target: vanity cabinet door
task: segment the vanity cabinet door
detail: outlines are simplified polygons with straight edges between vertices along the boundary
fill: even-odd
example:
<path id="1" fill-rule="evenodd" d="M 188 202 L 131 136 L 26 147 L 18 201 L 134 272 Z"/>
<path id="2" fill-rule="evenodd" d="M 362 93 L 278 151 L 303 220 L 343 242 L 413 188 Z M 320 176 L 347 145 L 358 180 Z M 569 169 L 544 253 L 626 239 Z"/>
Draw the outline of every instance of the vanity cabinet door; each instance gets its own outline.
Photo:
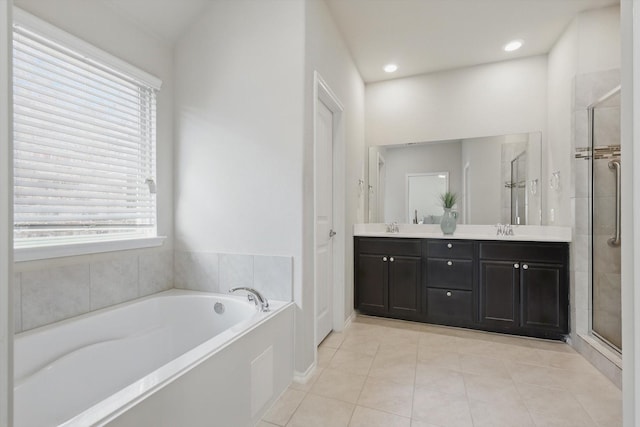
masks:
<path id="1" fill-rule="evenodd" d="M 356 308 L 364 313 L 379 314 L 386 314 L 388 309 L 388 257 L 376 254 L 360 254 L 357 258 L 356 285 Z"/>
<path id="2" fill-rule="evenodd" d="M 480 322 L 487 326 L 501 330 L 515 329 L 518 325 L 519 285 L 519 264 L 508 261 L 490 261 L 480 260 L 479 305 Z"/>
<path id="3" fill-rule="evenodd" d="M 523 262 L 521 272 L 521 302 L 522 306 L 521 317 L 521 327 L 544 333 L 543 331 L 567 333 L 567 309 L 568 305 L 567 298 L 566 281 L 564 280 L 565 270 L 561 264 L 551 264 Z"/>
<path id="4" fill-rule="evenodd" d="M 568 333 L 568 245 L 563 243 L 551 243 L 481 242 L 479 250 L 479 306 L 480 322 L 486 329 L 538 337 L 560 339 Z"/>
<path id="5" fill-rule="evenodd" d="M 395 315 L 407 317 L 414 317 L 418 314 L 419 308 L 419 295 L 421 276 L 420 272 L 421 264 L 421 258 L 412 256 L 396 256 L 389 257 L 389 312 Z"/>
<path id="6" fill-rule="evenodd" d="M 422 258 L 421 240 L 417 239 L 389 238 L 355 238 L 355 245 L 355 308 L 365 314 L 380 315 L 412 320 L 416 320 L 420 316 L 421 306 Z"/>

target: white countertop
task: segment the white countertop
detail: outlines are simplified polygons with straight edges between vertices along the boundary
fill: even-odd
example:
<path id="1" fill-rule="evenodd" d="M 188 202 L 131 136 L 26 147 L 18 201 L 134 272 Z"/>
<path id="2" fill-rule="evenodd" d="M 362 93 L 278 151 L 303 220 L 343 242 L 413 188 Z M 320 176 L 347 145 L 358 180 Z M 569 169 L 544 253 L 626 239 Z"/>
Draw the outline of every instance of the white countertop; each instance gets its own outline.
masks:
<path id="1" fill-rule="evenodd" d="M 451 235 L 443 235 L 439 224 L 399 224 L 399 233 L 387 233 L 385 224 L 379 223 L 370 224 L 354 224 L 354 236 L 373 237 L 429 238 L 440 239 L 458 239 L 481 240 L 514 241 L 566 242 L 570 242 L 572 238 L 572 232 L 571 227 L 547 226 L 521 225 L 513 226 L 514 236 L 496 236 L 496 225 L 476 225 L 458 224 L 455 232 Z"/>

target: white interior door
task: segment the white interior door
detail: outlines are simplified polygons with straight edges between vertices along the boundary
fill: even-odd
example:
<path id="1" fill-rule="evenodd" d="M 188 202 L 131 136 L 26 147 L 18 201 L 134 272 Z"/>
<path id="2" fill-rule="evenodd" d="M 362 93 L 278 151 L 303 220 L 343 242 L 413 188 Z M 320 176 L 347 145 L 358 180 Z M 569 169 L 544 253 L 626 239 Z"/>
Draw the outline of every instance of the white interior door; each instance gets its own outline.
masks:
<path id="1" fill-rule="evenodd" d="M 333 194 L 333 112 L 322 102 L 318 100 L 316 113 L 315 158 L 315 177 L 316 181 L 315 194 L 315 277 L 316 295 L 315 299 L 316 327 L 316 346 L 332 331 L 333 313 L 332 309 L 333 303 L 332 293 L 333 287 Z"/>

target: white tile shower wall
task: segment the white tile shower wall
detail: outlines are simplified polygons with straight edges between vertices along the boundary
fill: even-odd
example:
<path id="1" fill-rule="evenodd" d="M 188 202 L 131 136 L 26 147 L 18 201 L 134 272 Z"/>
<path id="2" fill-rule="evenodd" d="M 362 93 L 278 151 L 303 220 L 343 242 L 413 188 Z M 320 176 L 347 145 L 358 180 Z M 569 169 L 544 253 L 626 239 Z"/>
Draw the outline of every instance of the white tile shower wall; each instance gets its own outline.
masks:
<path id="1" fill-rule="evenodd" d="M 161 251 L 137 255 L 117 255 L 111 258 L 76 264 L 24 271 L 16 273 L 14 279 L 14 329 L 17 333 L 116 304 L 173 288 L 173 251 Z"/>
<path id="2" fill-rule="evenodd" d="M 293 300 L 292 285 L 293 274 L 291 257 L 279 256 L 244 255 L 176 251 L 174 260 L 175 264 L 175 288 L 217 292 L 226 292 L 233 287 L 242 286 L 252 287 L 263 293 L 269 299 L 288 301 Z"/>

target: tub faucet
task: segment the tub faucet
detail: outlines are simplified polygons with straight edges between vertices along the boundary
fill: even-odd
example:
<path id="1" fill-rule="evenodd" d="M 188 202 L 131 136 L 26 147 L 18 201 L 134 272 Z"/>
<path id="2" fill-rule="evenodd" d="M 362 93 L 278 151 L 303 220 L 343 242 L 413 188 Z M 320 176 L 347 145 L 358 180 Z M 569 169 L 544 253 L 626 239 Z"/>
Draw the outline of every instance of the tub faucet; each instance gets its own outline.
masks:
<path id="1" fill-rule="evenodd" d="M 266 297 L 265 297 L 258 291 L 252 288 L 246 287 L 237 287 L 229 290 L 229 293 L 233 293 L 237 291 L 246 291 L 248 300 L 253 302 L 260 311 L 265 312 L 269 312 L 269 303 Z"/>

